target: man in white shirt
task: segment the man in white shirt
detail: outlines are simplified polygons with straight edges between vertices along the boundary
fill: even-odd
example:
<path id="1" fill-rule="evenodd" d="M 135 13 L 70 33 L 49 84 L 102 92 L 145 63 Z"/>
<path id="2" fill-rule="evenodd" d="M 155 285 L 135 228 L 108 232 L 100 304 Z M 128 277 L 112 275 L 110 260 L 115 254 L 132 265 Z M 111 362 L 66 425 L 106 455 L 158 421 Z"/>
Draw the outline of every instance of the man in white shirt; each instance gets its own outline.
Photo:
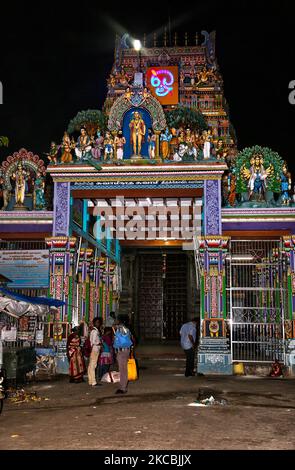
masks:
<path id="1" fill-rule="evenodd" d="M 96 316 L 93 320 L 93 328 L 90 334 L 90 342 L 92 347 L 89 361 L 88 370 L 88 381 L 89 385 L 94 386 L 102 385 L 97 383 L 95 371 L 96 369 L 99 356 L 101 347 L 101 340 L 99 332 L 100 323 L 100 319 Z"/>
<path id="2" fill-rule="evenodd" d="M 198 319 L 194 318 L 189 322 L 183 324 L 180 330 L 181 342 L 181 346 L 185 352 L 186 358 L 186 367 L 185 376 L 187 377 L 195 375 L 194 372 L 194 360 L 195 356 L 196 336 L 196 327 Z"/>

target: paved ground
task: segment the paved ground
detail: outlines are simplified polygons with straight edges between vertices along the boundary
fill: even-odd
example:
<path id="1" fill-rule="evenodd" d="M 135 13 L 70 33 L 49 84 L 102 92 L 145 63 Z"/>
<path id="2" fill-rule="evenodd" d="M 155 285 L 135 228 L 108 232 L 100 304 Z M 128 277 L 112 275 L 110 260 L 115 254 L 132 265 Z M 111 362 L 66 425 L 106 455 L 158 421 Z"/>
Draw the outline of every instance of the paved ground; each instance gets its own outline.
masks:
<path id="1" fill-rule="evenodd" d="M 140 380 L 130 384 L 128 394 L 123 396 L 115 396 L 116 384 L 106 384 L 91 390 L 87 383 L 77 384 L 70 384 L 65 376 L 56 381 L 35 383 L 25 388 L 29 391 L 36 390 L 39 396 L 50 398 L 46 401 L 17 404 L 10 403 L 6 400 L 3 412 L 0 416 L 0 449 L 165 449 L 169 450 L 200 449 L 295 449 L 294 429 L 295 409 L 295 379 L 272 379 L 248 377 L 197 377 L 185 378 L 182 374 L 184 362 L 179 360 L 163 360 L 141 359 Z M 227 400 L 228 405 L 200 408 L 186 406 L 196 399 L 200 389 Z"/>

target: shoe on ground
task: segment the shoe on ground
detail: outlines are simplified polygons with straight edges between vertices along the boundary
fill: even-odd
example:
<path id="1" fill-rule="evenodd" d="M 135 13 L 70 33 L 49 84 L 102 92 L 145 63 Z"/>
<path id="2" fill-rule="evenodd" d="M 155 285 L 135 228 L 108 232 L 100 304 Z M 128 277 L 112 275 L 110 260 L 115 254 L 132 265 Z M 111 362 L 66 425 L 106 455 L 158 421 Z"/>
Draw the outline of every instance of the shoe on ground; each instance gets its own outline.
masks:
<path id="1" fill-rule="evenodd" d="M 120 389 L 119 389 L 114 393 L 117 394 L 123 394 L 127 393 L 127 389 L 126 391 L 124 391 Z"/>
<path id="2" fill-rule="evenodd" d="M 93 385 L 91 386 L 93 387 L 102 386 L 102 384 L 101 383 L 97 383 Z"/>

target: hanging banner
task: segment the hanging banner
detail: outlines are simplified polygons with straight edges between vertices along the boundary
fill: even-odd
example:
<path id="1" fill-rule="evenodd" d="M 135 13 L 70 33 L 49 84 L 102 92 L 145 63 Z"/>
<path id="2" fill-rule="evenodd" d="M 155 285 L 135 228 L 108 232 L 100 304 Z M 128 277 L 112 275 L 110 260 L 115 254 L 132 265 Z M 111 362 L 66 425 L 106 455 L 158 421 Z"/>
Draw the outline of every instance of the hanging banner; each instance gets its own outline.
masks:
<path id="1" fill-rule="evenodd" d="M 4 250 L 0 252 L 0 273 L 10 279 L 12 282 L 7 284 L 9 288 L 49 288 L 49 250 L 19 250 L 15 251 L 11 250 Z"/>

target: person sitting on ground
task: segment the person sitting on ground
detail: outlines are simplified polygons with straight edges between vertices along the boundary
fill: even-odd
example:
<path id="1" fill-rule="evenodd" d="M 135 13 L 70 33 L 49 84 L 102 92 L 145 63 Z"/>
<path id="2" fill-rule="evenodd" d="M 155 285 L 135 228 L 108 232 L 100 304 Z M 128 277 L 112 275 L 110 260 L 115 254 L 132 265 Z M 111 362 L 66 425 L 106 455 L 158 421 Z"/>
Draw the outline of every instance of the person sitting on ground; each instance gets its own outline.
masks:
<path id="1" fill-rule="evenodd" d="M 270 373 L 270 377 L 279 377 L 283 375 L 282 368 L 278 360 L 274 360 L 276 361 L 272 364 L 271 372 Z"/>

